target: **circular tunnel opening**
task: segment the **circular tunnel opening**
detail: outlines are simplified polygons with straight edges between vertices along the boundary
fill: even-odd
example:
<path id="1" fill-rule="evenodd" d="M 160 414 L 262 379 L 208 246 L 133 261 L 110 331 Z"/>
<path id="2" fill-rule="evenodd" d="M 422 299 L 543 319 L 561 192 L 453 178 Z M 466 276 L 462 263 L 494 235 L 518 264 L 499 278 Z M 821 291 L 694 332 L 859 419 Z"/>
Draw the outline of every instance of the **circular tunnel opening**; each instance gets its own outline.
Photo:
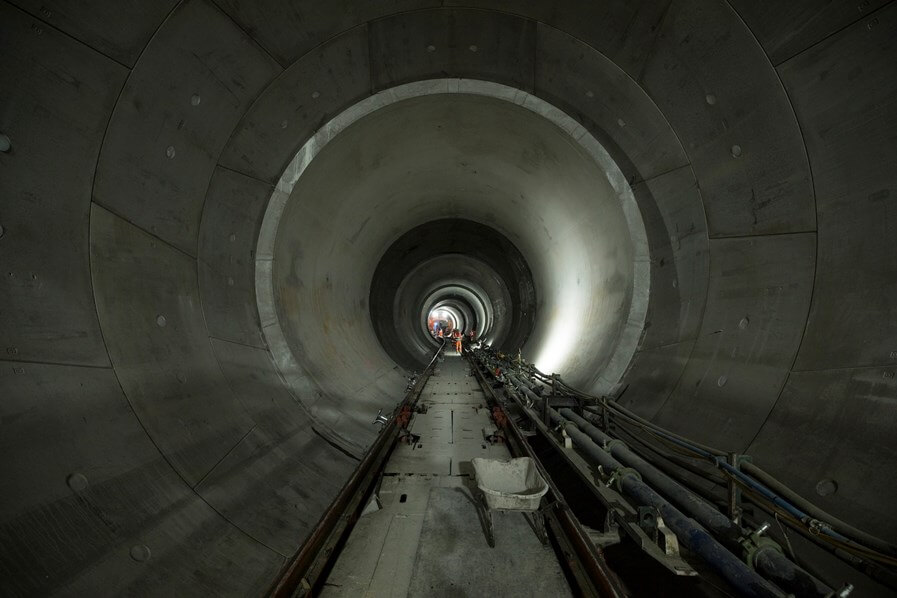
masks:
<path id="1" fill-rule="evenodd" d="M 463 324 L 461 324 L 461 316 L 452 308 L 444 304 L 439 304 L 430 310 L 428 314 L 428 328 L 432 337 L 436 337 L 438 332 L 444 331 L 448 333 L 456 329 L 463 329 Z"/>
<path id="2" fill-rule="evenodd" d="M 440 286 L 424 300 L 422 312 L 427 314 L 426 319 L 421 320 L 424 329 L 432 340 L 438 340 L 438 333 L 441 327 L 444 333 L 448 330 L 438 322 L 439 312 L 447 309 L 458 313 L 457 324 L 453 324 L 453 329 L 458 328 L 465 334 L 472 334 L 478 337 L 489 332 L 495 310 L 495 306 L 486 291 L 480 286 L 469 280 L 457 283 Z"/>
<path id="3" fill-rule="evenodd" d="M 441 281 L 430 285 L 425 293 L 426 297 L 421 303 L 421 314 L 427 313 L 436 306 L 452 305 L 466 315 L 463 332 L 475 332 L 479 338 L 492 331 L 494 323 L 499 331 L 499 338 L 503 338 L 509 322 L 504 319 L 511 296 L 501 284 L 497 274 L 485 263 L 468 256 L 444 256 L 421 264 L 418 269 L 426 269 L 433 280 Z M 426 329 L 428 322 L 421 317 L 421 326 Z M 417 277 L 413 273 L 409 273 L 408 281 Z M 442 268 L 442 275 L 435 271 Z"/>
<path id="4" fill-rule="evenodd" d="M 537 291 L 527 260 L 509 239 L 491 227 L 465 219 L 440 219 L 416 227 L 404 234 L 389 247 L 379 262 L 372 278 L 369 304 L 372 323 L 382 348 L 394 361 L 407 369 L 414 369 L 426 364 L 432 353 L 434 342 L 429 315 L 434 309 L 446 316 L 443 331 L 451 333 L 456 329 L 465 334 L 480 327 L 479 332 L 492 332 L 492 341 L 497 347 L 518 349 L 526 344 L 537 316 Z"/>
<path id="5" fill-rule="evenodd" d="M 258 242 L 256 290 L 266 338 L 283 377 L 304 398 L 309 387 L 318 389 L 306 405 L 341 435 L 361 439 L 370 437 L 366 413 L 382 402 L 383 390 L 400 386 L 405 375 L 426 365 L 434 348 L 429 312 L 436 306 L 454 309 L 454 325 L 501 349 L 521 354 L 546 371 L 564 371 L 572 382 L 593 388 L 600 379 L 617 383 L 635 349 L 647 305 L 648 266 L 645 232 L 631 189 L 613 159 L 587 131 L 559 109 L 523 91 L 484 81 L 465 81 L 463 89 L 438 80 L 404 84 L 363 100 L 325 124 L 297 153 L 285 169 L 269 201 Z"/>

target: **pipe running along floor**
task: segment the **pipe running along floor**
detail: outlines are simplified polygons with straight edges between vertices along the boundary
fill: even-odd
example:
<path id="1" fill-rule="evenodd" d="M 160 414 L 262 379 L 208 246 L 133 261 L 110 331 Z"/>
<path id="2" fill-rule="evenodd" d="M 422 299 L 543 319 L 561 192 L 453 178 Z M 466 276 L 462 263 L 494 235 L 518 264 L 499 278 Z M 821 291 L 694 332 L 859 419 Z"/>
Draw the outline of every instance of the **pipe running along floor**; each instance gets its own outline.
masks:
<path id="1" fill-rule="evenodd" d="M 417 404 L 427 406 L 427 412 L 415 414 L 408 429 L 421 438 L 414 445 L 399 443 L 385 466 L 378 493 L 380 509 L 360 517 L 326 582 L 322 595 L 329 598 L 364 596 L 368 597 L 501 595 L 524 596 L 568 596 L 572 594 L 551 546 L 543 546 L 522 513 L 494 513 L 496 547 L 490 549 L 474 502 L 477 497 L 471 459 L 478 457 L 505 459 L 512 457 L 505 445 L 488 443 L 484 438 L 493 427 L 482 390 L 470 374 L 468 362 L 449 349 L 442 362 L 427 383 Z"/>

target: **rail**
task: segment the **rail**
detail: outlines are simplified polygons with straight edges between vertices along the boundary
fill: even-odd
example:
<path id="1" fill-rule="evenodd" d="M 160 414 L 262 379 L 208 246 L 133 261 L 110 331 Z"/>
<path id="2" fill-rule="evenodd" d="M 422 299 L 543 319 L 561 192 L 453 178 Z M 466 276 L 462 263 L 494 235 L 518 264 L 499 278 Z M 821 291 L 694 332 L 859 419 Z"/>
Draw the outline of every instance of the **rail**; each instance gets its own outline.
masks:
<path id="1" fill-rule="evenodd" d="M 403 399 L 397 406 L 376 439 L 364 454 L 358 466 L 324 513 L 314 529 L 297 552 L 281 572 L 268 594 L 273 598 L 282 598 L 310 595 L 322 573 L 335 556 L 334 548 L 350 531 L 358 517 L 364 503 L 396 442 L 400 430 L 406 426 L 411 413 L 445 346 L 444 341 L 425 369 L 406 393 Z"/>

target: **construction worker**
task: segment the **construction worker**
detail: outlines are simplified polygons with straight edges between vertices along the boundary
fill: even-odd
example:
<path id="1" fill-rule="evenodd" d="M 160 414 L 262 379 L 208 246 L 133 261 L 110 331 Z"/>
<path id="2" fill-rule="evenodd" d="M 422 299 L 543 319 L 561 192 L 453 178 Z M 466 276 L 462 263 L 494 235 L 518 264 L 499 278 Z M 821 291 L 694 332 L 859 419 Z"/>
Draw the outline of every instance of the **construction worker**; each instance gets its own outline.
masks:
<path id="1" fill-rule="evenodd" d="M 453 337 L 455 341 L 456 352 L 460 355 L 462 351 L 462 335 L 461 330 L 455 329 L 453 333 Z"/>
<path id="2" fill-rule="evenodd" d="M 439 339 L 443 339 L 444 337 L 444 333 L 442 327 L 439 327 L 437 333 L 437 338 Z"/>

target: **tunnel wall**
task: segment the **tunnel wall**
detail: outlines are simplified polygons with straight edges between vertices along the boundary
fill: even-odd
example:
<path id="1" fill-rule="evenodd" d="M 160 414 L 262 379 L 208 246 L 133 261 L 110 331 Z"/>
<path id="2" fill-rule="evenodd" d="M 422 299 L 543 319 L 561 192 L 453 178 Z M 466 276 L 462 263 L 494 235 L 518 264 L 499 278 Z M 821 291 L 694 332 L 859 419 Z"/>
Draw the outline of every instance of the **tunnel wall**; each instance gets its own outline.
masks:
<path id="1" fill-rule="evenodd" d="M 646 332 L 621 387 L 630 407 L 698 440 L 752 453 L 759 463 L 834 514 L 886 537 L 897 537 L 894 427 L 897 254 L 894 250 L 897 125 L 897 4 L 889 3 L 666 1 L 640 2 L 351 2 L 153 1 L 122 10 L 117 2 L 0 2 L 0 129 L 12 140 L 12 151 L 0 155 L 0 184 L 4 299 L 0 319 L 5 355 L 0 370 L 3 476 L 7 490 L 0 501 L 0 587 L 5 595 L 123 593 L 258 594 L 300 542 L 355 462 L 285 389 L 266 350 L 254 298 L 252 253 L 264 200 L 303 138 L 344 108 L 375 91 L 408 81 L 449 76 L 485 79 L 530 91 L 573 115 L 608 148 L 633 185 L 649 234 L 653 268 Z M 815 496 L 819 480 L 835 480 L 837 493 Z"/>

